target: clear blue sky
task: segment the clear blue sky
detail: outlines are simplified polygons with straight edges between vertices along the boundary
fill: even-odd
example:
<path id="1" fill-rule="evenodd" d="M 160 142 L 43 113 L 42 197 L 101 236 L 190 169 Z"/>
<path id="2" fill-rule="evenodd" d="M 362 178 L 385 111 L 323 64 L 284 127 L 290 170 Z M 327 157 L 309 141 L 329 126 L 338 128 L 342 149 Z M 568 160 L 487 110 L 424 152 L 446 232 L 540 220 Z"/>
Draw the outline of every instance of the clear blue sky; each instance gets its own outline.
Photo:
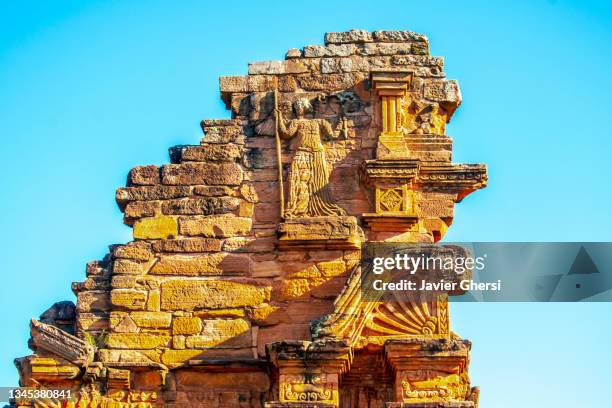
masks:
<path id="1" fill-rule="evenodd" d="M 15 385 L 17 377 L 11 358 L 27 354 L 28 322 L 57 300 L 73 299 L 69 283 L 84 279 L 85 262 L 103 255 L 108 244 L 129 241 L 131 234 L 114 202 L 114 189 L 124 184 L 128 170 L 135 165 L 165 163 L 169 145 L 199 143 L 201 118 L 228 117 L 219 99 L 217 76 L 246 73 L 247 61 L 281 59 L 288 48 L 321 43 L 325 32 L 351 29 L 409 29 L 429 35 L 432 54 L 446 57 L 447 76 L 460 80 L 464 101 L 447 130 L 455 139 L 455 162 L 483 162 L 489 165 L 490 185 L 459 204 L 448 241 L 612 241 L 610 162 L 612 147 L 610 124 L 612 7 L 608 1 L 531 0 L 466 2 L 450 1 L 271 1 L 229 1 L 148 1 L 3 1 L 0 6 L 0 147 L 2 157 L 0 214 L 3 283 L 0 294 L 0 386 Z M 482 387 L 482 407 L 514 407 L 518 399 L 522 407 L 589 407 L 609 405 L 609 371 L 612 364 L 612 304 L 464 304 L 452 306 L 454 330 L 473 341 L 472 380 Z"/>

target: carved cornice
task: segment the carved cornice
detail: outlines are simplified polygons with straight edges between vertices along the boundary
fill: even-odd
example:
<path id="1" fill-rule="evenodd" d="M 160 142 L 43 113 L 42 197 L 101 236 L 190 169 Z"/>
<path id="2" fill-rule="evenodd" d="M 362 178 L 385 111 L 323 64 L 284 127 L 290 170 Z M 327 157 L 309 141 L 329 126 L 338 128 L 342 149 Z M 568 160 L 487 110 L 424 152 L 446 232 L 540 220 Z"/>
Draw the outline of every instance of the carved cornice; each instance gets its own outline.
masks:
<path id="1" fill-rule="evenodd" d="M 407 183 L 416 177 L 418 173 L 419 164 L 418 160 L 404 159 L 402 160 L 367 160 L 363 162 L 361 168 L 362 174 L 367 184 L 372 184 L 373 181 L 382 181 L 387 180 Z"/>
<path id="2" fill-rule="evenodd" d="M 341 373 L 347 371 L 352 361 L 353 355 L 352 349 L 346 340 L 342 339 L 326 339 L 312 342 L 308 341 L 285 341 L 268 344 L 266 348 L 269 360 L 277 367 L 289 364 L 292 365 L 300 365 L 305 364 L 311 366 L 324 367 L 335 367 Z"/>
<path id="3" fill-rule="evenodd" d="M 424 191 L 450 190 L 459 192 L 463 190 L 469 190 L 471 191 L 485 187 L 488 181 L 487 166 L 483 164 L 429 164 L 420 166 L 418 176 L 415 182 L 422 187 Z"/>
<path id="4" fill-rule="evenodd" d="M 377 92 L 379 96 L 404 96 L 412 79 L 413 74 L 411 70 L 403 69 L 373 69 L 371 72 L 371 78 L 373 89 Z"/>
<path id="5" fill-rule="evenodd" d="M 33 318 L 30 325 L 30 329 L 33 345 L 36 350 L 43 350 L 54 355 L 56 355 L 78 366 L 84 366 L 93 361 L 95 350 L 93 346 L 78 338 L 67 333 L 56 327 L 42 323 Z"/>

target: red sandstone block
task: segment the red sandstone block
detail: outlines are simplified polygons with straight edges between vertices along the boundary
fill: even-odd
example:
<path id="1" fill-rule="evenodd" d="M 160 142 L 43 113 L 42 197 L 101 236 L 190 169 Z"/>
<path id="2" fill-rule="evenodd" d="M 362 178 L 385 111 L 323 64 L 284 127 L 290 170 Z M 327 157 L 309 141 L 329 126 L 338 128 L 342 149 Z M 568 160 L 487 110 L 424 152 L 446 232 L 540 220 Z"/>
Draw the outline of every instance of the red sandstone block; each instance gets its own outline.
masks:
<path id="1" fill-rule="evenodd" d="M 162 166 L 162 182 L 166 185 L 196 185 L 200 184 L 217 185 L 239 185 L 243 179 L 243 172 L 241 166 L 235 163 L 221 163 L 219 164 L 213 163 L 186 162 L 181 164 L 171 164 Z"/>
<path id="2" fill-rule="evenodd" d="M 161 182 L 159 167 L 154 165 L 150 165 L 146 166 L 138 166 L 131 169 L 128 176 L 128 186 L 147 185 L 153 185 L 160 184 Z"/>

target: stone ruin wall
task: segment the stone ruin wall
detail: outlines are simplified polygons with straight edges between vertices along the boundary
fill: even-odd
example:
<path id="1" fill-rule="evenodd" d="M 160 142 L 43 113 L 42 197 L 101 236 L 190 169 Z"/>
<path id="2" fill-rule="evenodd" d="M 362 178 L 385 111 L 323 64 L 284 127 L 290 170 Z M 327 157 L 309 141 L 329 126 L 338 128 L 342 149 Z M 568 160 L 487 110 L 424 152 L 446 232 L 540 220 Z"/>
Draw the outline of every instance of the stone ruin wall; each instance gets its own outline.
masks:
<path id="1" fill-rule="evenodd" d="M 32 322 L 32 355 L 16 360 L 22 386 L 80 388 L 80 406 L 95 406 L 92 401 L 116 406 L 259 407 L 270 401 L 289 404 L 291 397 L 282 393 L 291 377 L 284 377 L 273 347 L 265 345 L 283 341 L 313 341 L 313 323 L 337 312 L 339 295 L 345 291 L 360 262 L 361 241 L 391 241 L 432 243 L 440 239 L 452 222 L 454 203 L 487 183 L 484 165 L 451 165 L 451 138 L 445 135 L 445 126 L 462 100 L 457 82 L 445 78 L 442 58 L 430 56 L 427 37 L 407 31 L 326 33 L 325 44 L 288 50 L 285 60 L 250 63 L 247 76 L 220 77 L 221 95 L 233 118 L 202 121 L 203 137 L 200 144 L 170 147 L 170 164 L 134 167 L 129 173 L 127 186 L 117 189 L 116 198 L 127 225 L 133 226 L 134 240 L 124 245 L 113 245 L 105 259 L 88 263 L 85 282 L 72 283 L 77 302 L 73 317 L 69 305 L 47 311 L 47 318 Z M 283 239 L 278 236 L 281 217 L 274 106 L 288 119 L 294 118 L 294 101 L 307 97 L 313 106 L 307 117 L 326 120 L 339 136 L 323 142 L 330 171 L 329 186 L 334 202 L 356 220 L 357 229 L 346 233 L 342 218 L 326 217 L 324 225 L 308 229 L 309 219 L 298 219 Z M 394 364 L 385 363 L 380 353 L 393 354 L 385 342 L 389 335 L 370 329 L 349 333 L 328 329 L 341 340 L 351 337 L 349 367 L 342 369 L 344 391 L 338 392 L 339 377 L 328 381 L 335 396 L 318 401 L 345 406 L 382 407 L 388 401 L 407 401 L 405 396 L 396 396 L 399 379 L 394 379 Z M 392 121 L 403 142 L 381 140 L 388 123 L 384 116 L 382 85 L 398 82 L 403 86 Z M 469 344 L 452 333 L 448 327 L 421 333 L 405 332 L 402 337 L 412 341 L 442 341 L 460 351 L 466 368 Z M 282 141 L 284 191 L 287 195 L 295 141 Z M 469 400 L 469 386 L 456 399 Z M 36 406 L 36 402 L 18 401 L 17 406 Z M 379 166 L 387 178 L 380 182 Z M 67 337 L 75 344 L 64 347 Z"/>

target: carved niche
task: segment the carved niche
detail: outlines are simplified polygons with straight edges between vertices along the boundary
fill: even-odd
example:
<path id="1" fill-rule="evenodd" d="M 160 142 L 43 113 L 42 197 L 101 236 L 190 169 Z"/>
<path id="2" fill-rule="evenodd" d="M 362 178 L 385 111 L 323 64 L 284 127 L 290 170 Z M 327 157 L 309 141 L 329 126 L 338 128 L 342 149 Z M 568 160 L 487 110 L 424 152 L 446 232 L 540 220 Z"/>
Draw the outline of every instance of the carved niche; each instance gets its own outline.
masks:
<path id="1" fill-rule="evenodd" d="M 335 127 L 330 120 L 315 117 L 313 103 L 308 97 L 302 97 L 292 102 L 293 118 L 287 118 L 281 109 L 275 108 L 277 145 L 280 166 L 282 166 L 281 140 L 290 140 L 292 153 L 286 185 L 288 190 L 285 195 L 281 189 L 281 211 L 282 221 L 279 227 L 279 245 L 280 249 L 297 247 L 315 249 L 334 249 L 359 248 L 364 236 L 355 217 L 347 216 L 346 211 L 334 202 L 330 189 L 329 180 L 332 169 L 327 159 L 325 140 L 347 139 L 350 122 L 344 114 L 360 101 L 347 92 L 333 96 L 339 101 L 341 108 Z M 328 99 L 320 94 L 317 101 Z"/>

